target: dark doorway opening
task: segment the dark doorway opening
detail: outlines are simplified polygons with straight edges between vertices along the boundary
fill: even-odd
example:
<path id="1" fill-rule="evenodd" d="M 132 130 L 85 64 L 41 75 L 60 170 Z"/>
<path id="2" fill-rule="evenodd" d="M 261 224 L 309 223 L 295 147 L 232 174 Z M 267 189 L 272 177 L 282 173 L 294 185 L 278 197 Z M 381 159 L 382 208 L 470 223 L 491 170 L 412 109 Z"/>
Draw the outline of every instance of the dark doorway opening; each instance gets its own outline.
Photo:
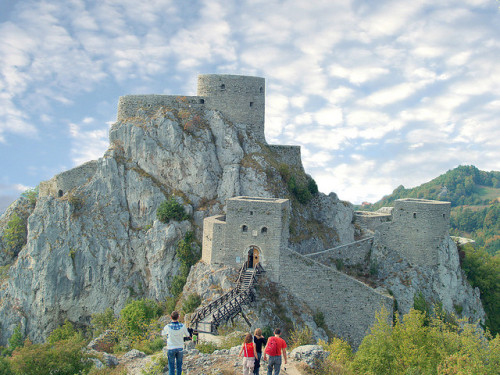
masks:
<path id="1" fill-rule="evenodd" d="M 248 252 L 248 268 L 252 268 L 256 266 L 260 261 L 260 253 L 259 248 L 255 246 L 251 246 L 249 251 Z"/>

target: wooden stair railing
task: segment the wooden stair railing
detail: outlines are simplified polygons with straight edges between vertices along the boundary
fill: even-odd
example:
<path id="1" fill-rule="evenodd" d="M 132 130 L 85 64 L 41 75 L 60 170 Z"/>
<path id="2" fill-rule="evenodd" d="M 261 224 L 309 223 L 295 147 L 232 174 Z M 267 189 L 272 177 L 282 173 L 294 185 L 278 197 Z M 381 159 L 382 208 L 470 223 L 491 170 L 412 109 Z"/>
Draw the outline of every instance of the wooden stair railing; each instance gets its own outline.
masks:
<path id="1" fill-rule="evenodd" d="M 209 304 L 198 309 L 191 318 L 190 325 L 200 332 L 216 334 L 218 326 L 242 312 L 242 305 L 247 305 L 255 300 L 255 295 L 253 288 L 259 274 L 265 272 L 263 268 L 259 263 L 253 268 L 251 273 L 247 272 L 248 268 L 248 262 L 245 262 L 240 269 L 236 287 L 231 290 Z M 202 321 L 212 314 L 212 319 L 207 322 Z M 208 329 L 201 330 L 199 326 L 205 326 L 209 325 Z"/>

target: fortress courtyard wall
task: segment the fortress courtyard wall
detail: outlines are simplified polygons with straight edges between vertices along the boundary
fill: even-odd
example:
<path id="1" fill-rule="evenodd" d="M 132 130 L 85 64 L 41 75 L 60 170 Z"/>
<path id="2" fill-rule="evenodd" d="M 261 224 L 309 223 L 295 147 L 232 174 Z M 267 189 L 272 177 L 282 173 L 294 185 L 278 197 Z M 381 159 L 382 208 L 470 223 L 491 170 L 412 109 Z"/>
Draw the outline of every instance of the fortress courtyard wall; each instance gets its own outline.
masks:
<path id="1" fill-rule="evenodd" d="M 357 280 L 289 249 L 283 249 L 281 253 L 279 283 L 310 306 L 312 310 L 320 311 L 324 313 L 326 323 L 332 331 L 356 347 L 360 345 L 361 341 L 375 321 L 375 315 L 383 306 L 392 316 L 393 306 L 393 298 L 378 292 Z"/>

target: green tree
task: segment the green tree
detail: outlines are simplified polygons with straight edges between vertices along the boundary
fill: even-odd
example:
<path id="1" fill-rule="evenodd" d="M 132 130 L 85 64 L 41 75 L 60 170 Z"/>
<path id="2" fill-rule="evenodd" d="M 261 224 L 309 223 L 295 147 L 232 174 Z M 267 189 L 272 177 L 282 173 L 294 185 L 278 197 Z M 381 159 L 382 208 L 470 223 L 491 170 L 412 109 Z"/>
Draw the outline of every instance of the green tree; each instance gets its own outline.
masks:
<path id="1" fill-rule="evenodd" d="M 15 212 L 7 223 L 5 228 L 3 237 L 3 241 L 5 245 L 5 251 L 12 255 L 16 254 L 22 247 L 26 242 L 26 221 L 19 217 Z"/>
<path id="2" fill-rule="evenodd" d="M 168 223 L 170 220 L 174 220 L 179 221 L 184 220 L 188 218 L 187 214 L 186 214 L 183 206 L 177 202 L 176 197 L 172 196 L 169 199 L 161 203 L 157 210 L 157 219 L 164 223 Z"/>
<path id="3" fill-rule="evenodd" d="M 161 310 L 158 305 L 154 301 L 146 299 L 141 299 L 139 300 L 131 301 L 121 310 L 119 322 L 125 329 L 128 335 L 140 334 L 144 329 L 153 319 L 158 317 L 161 313 Z"/>
<path id="4" fill-rule="evenodd" d="M 67 320 L 66 320 L 64 324 L 61 326 L 53 330 L 51 334 L 47 337 L 47 342 L 53 344 L 59 341 L 66 340 L 78 337 L 80 337 L 78 332 L 74 329 L 73 325 Z"/>
<path id="5" fill-rule="evenodd" d="M 10 351 L 11 350 L 15 350 L 15 349 L 23 346 L 24 344 L 24 336 L 21 331 L 21 324 L 17 325 L 8 341 Z"/>
<path id="6" fill-rule="evenodd" d="M 478 287 L 481 292 L 481 299 L 487 316 L 486 325 L 494 335 L 500 333 L 500 255 L 492 256 L 479 247 L 478 249 L 467 243 L 459 248 L 465 253 L 465 257 L 462 262 L 462 267 L 466 275 L 468 280 L 473 287 Z"/>

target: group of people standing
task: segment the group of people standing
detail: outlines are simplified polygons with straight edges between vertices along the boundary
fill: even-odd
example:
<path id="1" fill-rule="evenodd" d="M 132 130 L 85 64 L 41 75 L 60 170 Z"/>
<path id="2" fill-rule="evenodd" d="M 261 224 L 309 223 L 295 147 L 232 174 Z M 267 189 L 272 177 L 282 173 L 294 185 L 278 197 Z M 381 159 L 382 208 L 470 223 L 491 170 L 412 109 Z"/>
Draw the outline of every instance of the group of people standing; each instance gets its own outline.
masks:
<path id="1" fill-rule="evenodd" d="M 267 375 L 275 375 L 279 375 L 283 356 L 284 364 L 287 364 L 286 343 L 281 337 L 281 329 L 274 329 L 274 335 L 266 339 L 262 334 L 262 330 L 259 328 L 255 330 L 253 337 L 250 333 L 246 335 L 239 354 L 239 358 L 243 356 L 243 375 L 249 375 L 254 374 L 258 375 L 262 359 L 268 363 L 267 368 Z M 179 313 L 175 311 L 171 313 L 171 322 L 164 327 L 161 333 L 162 336 L 167 336 L 167 351 L 169 375 L 174 375 L 177 369 L 177 375 L 181 375 L 182 373 L 184 338 L 189 337 L 193 337 L 185 324 L 179 322 Z"/>
<path id="2" fill-rule="evenodd" d="M 270 337 L 267 339 L 263 336 L 260 328 L 255 330 L 253 338 L 250 332 L 246 335 L 239 354 L 240 358 L 243 354 L 243 375 L 248 375 L 253 374 L 258 375 L 261 363 L 261 359 L 268 361 L 267 370 L 267 375 L 277 375 L 280 373 L 282 361 L 281 357 L 283 356 L 284 364 L 287 364 L 286 346 L 287 348 L 286 342 L 281 337 L 281 329 L 274 329 L 274 336 Z"/>

